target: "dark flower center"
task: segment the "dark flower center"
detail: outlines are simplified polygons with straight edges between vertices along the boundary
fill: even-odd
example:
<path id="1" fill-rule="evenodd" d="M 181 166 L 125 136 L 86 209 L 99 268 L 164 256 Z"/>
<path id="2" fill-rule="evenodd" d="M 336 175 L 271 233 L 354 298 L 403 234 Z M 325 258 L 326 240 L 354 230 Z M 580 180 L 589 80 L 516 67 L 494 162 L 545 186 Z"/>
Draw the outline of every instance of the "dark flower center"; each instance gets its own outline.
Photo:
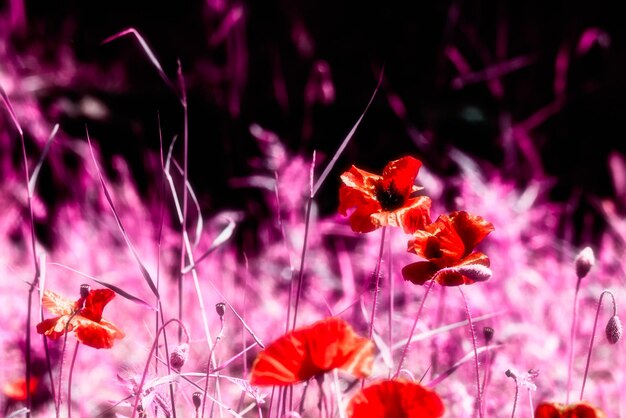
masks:
<path id="1" fill-rule="evenodd" d="M 392 180 L 387 187 L 383 186 L 382 182 L 378 183 L 376 187 L 376 200 L 380 203 L 381 207 L 384 211 L 392 211 L 396 210 L 400 208 L 404 205 L 405 201 L 404 197 L 399 191 Z"/>

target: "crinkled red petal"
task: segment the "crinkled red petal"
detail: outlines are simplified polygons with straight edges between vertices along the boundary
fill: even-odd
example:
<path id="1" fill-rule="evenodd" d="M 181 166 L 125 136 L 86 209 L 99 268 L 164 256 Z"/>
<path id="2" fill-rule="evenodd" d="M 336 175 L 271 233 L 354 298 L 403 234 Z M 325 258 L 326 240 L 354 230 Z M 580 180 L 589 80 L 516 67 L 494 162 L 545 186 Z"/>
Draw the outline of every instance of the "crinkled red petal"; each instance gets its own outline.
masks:
<path id="1" fill-rule="evenodd" d="M 561 416 L 562 405 L 553 403 L 543 403 L 538 405 L 535 411 L 535 418 L 560 418 Z"/>
<path id="2" fill-rule="evenodd" d="M 422 257 L 434 263 L 441 268 L 451 266 L 460 261 L 465 252 L 465 248 L 461 239 L 452 226 L 449 218 L 445 215 L 441 215 L 435 222 L 429 225 L 423 230 L 416 230 L 408 244 L 408 251 L 413 252 Z"/>
<path id="3" fill-rule="evenodd" d="M 352 398 L 347 409 L 347 413 L 350 418 L 386 418 L 390 417 L 399 418 L 407 417 L 436 418 L 442 417 L 445 411 L 442 401 L 436 393 L 416 383 L 399 380 L 387 380 L 372 385 L 364 389 Z"/>
<path id="4" fill-rule="evenodd" d="M 405 199 L 407 199 L 412 191 L 414 183 L 422 163 L 413 157 L 408 156 L 390 162 L 384 169 L 382 175 L 382 181 L 385 188 L 389 187 L 390 183 L 393 182 L 396 188 Z"/>
<path id="5" fill-rule="evenodd" d="M 115 296 L 115 292 L 109 289 L 97 289 L 93 290 L 90 290 L 85 302 L 85 307 L 81 310 L 80 315 L 93 321 L 98 322 L 102 319 L 102 313 L 104 308 Z"/>
<path id="6" fill-rule="evenodd" d="M 424 228 L 431 223 L 430 212 L 432 202 L 430 198 L 425 196 L 421 196 L 408 200 L 403 207 L 395 211 L 394 214 L 397 220 L 397 225 L 402 227 L 403 231 L 408 234 L 412 234 L 416 231 Z"/>
<path id="7" fill-rule="evenodd" d="M 350 169 L 341 175 L 342 184 L 339 193 L 339 213 L 345 216 L 348 209 L 366 204 L 376 200 L 375 194 L 376 192 L 376 184 L 380 181 L 381 177 L 363 170 L 361 170 L 353 165 Z"/>
<path id="8" fill-rule="evenodd" d="M 75 303 L 64 298 L 54 292 L 46 289 L 44 292 L 42 299 L 42 306 L 50 312 L 55 315 L 61 316 L 66 315 L 71 315 L 76 308 Z"/>
<path id="9" fill-rule="evenodd" d="M 493 225 L 480 216 L 470 214 L 464 211 L 459 211 L 451 213 L 450 216 L 451 224 L 463 242 L 465 250 L 465 255 L 469 254 L 476 246 L 480 242 L 491 232 L 494 231 Z"/>
<path id="10" fill-rule="evenodd" d="M 383 226 L 387 225 L 387 214 L 382 212 L 380 205 L 377 201 L 372 201 L 372 202 L 359 206 L 351 215 L 349 219 L 351 229 L 356 232 L 364 233 L 373 231 Z"/>
<path id="11" fill-rule="evenodd" d="M 333 317 L 318 322 L 308 327 L 302 328 L 288 333 L 266 347 L 257 357 L 253 365 L 250 378 L 251 383 L 255 385 L 287 385 L 306 380 L 335 368 L 339 368 L 360 378 L 368 375 L 371 371 L 374 356 L 372 342 L 355 334 L 351 327 L 343 319 Z"/>
<path id="12" fill-rule="evenodd" d="M 115 339 L 120 339 L 124 337 L 124 333 L 115 326 L 109 322 L 104 320 L 98 323 L 86 318 L 78 316 L 76 318 L 77 324 L 75 328 L 76 339 L 85 345 L 100 349 L 101 348 L 112 348 Z"/>
<path id="13" fill-rule="evenodd" d="M 404 266 L 402 270 L 402 275 L 404 279 L 418 285 L 422 285 L 428 281 L 432 279 L 435 274 L 439 269 L 436 265 L 428 261 L 420 261 Z"/>

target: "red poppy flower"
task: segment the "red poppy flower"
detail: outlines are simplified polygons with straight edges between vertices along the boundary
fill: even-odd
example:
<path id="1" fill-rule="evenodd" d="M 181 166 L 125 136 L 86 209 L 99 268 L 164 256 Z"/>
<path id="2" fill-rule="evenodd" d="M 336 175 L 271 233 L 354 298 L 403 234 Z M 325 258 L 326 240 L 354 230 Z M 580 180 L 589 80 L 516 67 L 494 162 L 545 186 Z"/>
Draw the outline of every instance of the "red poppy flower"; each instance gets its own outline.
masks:
<path id="1" fill-rule="evenodd" d="M 358 336 L 347 322 L 337 317 L 331 317 L 315 323 L 313 325 L 295 330 L 284 335 L 265 348 L 258 356 L 253 364 L 250 379 L 252 385 L 287 385 L 306 380 L 337 368 L 346 372 L 358 378 L 364 378 L 371 373 L 374 357 L 374 345 L 370 340 Z"/>
<path id="2" fill-rule="evenodd" d="M 65 299 L 51 291 L 45 290 L 43 297 L 43 306 L 58 317 L 47 319 L 37 325 L 37 332 L 45 335 L 52 339 L 56 339 L 68 332 L 74 331 L 76 338 L 83 344 L 96 348 L 111 348 L 115 339 L 120 339 L 124 337 L 124 333 L 113 324 L 102 318 L 102 312 L 106 304 L 110 302 L 115 296 L 114 292 L 108 289 L 101 289 L 91 290 L 81 287 L 81 298 L 74 302 Z"/>
<path id="3" fill-rule="evenodd" d="M 607 418 L 603 411 L 586 402 L 580 402 L 578 403 L 572 404 L 566 407 L 565 405 L 557 403 L 543 403 L 537 406 L 535 413 L 535 418 Z"/>
<path id="4" fill-rule="evenodd" d="M 445 411 L 442 401 L 436 393 L 416 383 L 402 380 L 386 380 L 367 387 L 355 395 L 348 404 L 347 415 L 352 418 L 407 418 L 411 417 L 430 418 L 442 417 Z"/>
<path id="5" fill-rule="evenodd" d="M 16 401 L 25 401 L 27 398 L 26 379 L 22 377 L 13 381 L 5 383 L 2 389 L 3 394 L 9 399 Z M 30 381 L 30 385 L 29 391 L 32 396 L 35 392 L 39 383 L 39 378 L 35 376 L 31 376 Z"/>
<path id="6" fill-rule="evenodd" d="M 346 216 L 348 209 L 356 208 L 349 218 L 351 228 L 356 232 L 370 232 L 383 226 L 401 226 L 406 233 L 411 233 L 430 223 L 430 213 L 431 199 L 425 196 L 410 198 L 411 194 L 421 189 L 413 184 L 422 164 L 419 160 L 412 157 L 403 157 L 388 164 L 384 169 L 382 175 L 373 174 L 353 166 L 347 171 L 341 175 L 342 184 L 339 192 L 339 213 Z"/>
<path id="7" fill-rule="evenodd" d="M 435 276 L 438 283 L 445 286 L 455 286 L 463 284 L 471 284 L 475 282 L 480 271 L 469 274 L 470 267 L 466 268 L 467 272 L 462 271 L 464 266 L 480 266 L 489 267 L 489 259 L 485 254 L 478 252 L 472 252 L 477 244 L 495 229 L 492 224 L 479 216 L 472 215 L 464 211 L 459 211 L 446 215 L 442 215 L 433 223 L 427 226 L 422 230 L 417 230 L 408 244 L 408 251 L 413 252 L 427 260 L 410 264 L 404 267 L 402 271 L 404 279 L 420 285 L 425 283 Z"/>

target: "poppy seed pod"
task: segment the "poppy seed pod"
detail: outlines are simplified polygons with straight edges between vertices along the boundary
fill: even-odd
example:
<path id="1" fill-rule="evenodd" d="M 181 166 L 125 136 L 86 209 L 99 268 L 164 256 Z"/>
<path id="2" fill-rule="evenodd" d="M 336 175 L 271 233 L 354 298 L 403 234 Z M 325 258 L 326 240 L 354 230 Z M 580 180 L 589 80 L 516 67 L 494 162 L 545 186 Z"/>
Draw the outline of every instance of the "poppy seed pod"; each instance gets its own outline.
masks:
<path id="1" fill-rule="evenodd" d="M 605 329 L 606 336 L 608 341 L 612 344 L 616 344 L 621 338 L 623 333 L 623 327 L 621 321 L 617 315 L 613 315 L 609 320 Z"/>
<path id="2" fill-rule="evenodd" d="M 575 258 L 575 266 L 577 277 L 580 279 L 586 277 L 591 268 L 595 263 L 595 258 L 593 250 L 589 247 L 585 247 Z"/>
<path id="3" fill-rule="evenodd" d="M 494 333 L 495 332 L 493 328 L 488 326 L 483 328 L 483 335 L 486 342 L 488 343 L 493 339 Z"/>
<path id="4" fill-rule="evenodd" d="M 215 305 L 216 312 L 219 316 L 221 318 L 224 316 L 225 312 L 225 303 L 221 302 Z"/>
<path id="5" fill-rule="evenodd" d="M 176 370 L 179 371 L 186 362 L 188 358 L 189 344 L 183 343 L 175 348 L 170 355 L 170 366 Z"/>
<path id="6" fill-rule="evenodd" d="M 88 284 L 81 284 L 80 287 L 80 294 L 81 298 L 87 298 L 87 297 L 89 294 L 90 289 L 90 285 Z"/>

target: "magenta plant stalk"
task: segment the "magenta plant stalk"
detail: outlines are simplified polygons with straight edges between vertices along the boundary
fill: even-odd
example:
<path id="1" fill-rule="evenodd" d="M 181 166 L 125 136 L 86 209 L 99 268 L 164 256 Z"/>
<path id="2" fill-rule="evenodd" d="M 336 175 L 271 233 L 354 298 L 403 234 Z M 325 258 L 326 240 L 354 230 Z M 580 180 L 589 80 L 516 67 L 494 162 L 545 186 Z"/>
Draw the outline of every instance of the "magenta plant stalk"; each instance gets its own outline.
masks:
<path id="1" fill-rule="evenodd" d="M 477 395 L 477 408 L 479 413 L 479 417 L 483 418 L 482 399 L 480 379 L 480 375 L 478 359 L 477 344 L 476 337 L 471 314 L 468 302 L 466 297 L 460 285 L 459 290 L 463 298 L 464 302 L 470 330 L 472 338 L 472 342 L 474 351 L 474 360 L 476 377 Z"/>
<path id="2" fill-rule="evenodd" d="M 68 406 L 68 418 L 71 418 L 72 400 L 71 392 L 72 386 L 72 379 L 75 362 L 77 357 L 78 351 L 80 345 L 79 341 L 76 341 L 76 343 L 69 372 L 68 381 L 68 394 L 67 398 Z"/>
<path id="3" fill-rule="evenodd" d="M 574 353 L 575 331 L 576 324 L 577 318 L 578 296 L 581 282 L 583 278 L 578 278 L 576 286 L 573 307 L 572 321 L 570 335 L 569 353 L 568 360 L 568 372 L 567 376 L 566 397 L 566 405 L 569 403 L 572 381 L 573 357 Z"/>
<path id="4" fill-rule="evenodd" d="M 159 336 L 170 323 L 176 322 L 182 328 L 187 340 L 187 344 L 189 341 L 189 336 L 185 327 L 183 323 L 176 318 L 172 318 L 160 327 L 155 338 L 147 359 L 142 376 L 141 380 L 136 390 L 135 395 L 135 400 L 132 413 L 131 418 L 135 418 L 140 399 L 143 391 L 143 387 L 148 373 L 149 366 L 151 362 L 151 359 L 155 351 L 158 344 Z"/>
<path id="5" fill-rule="evenodd" d="M 378 257 L 376 262 L 376 266 L 374 274 L 375 280 L 375 284 L 373 304 L 371 314 L 368 335 L 369 338 L 372 339 L 374 329 L 374 325 L 376 310 L 380 285 L 380 269 L 384 248 L 386 232 L 387 227 L 383 226 L 381 234 L 381 240 Z"/>
<path id="6" fill-rule="evenodd" d="M 604 290 L 601 294 L 599 298 L 593 327 L 591 335 L 584 374 L 582 384 L 579 400 L 582 401 L 587 378 L 589 369 L 593 345 L 597 326 L 601 305 L 602 305 L 603 297 L 607 294 L 611 296 L 613 304 L 613 315 L 614 317 L 617 313 L 615 298 L 612 292 L 608 290 Z"/>
<path id="7" fill-rule="evenodd" d="M 428 295 L 432 287 L 433 287 L 436 276 L 436 274 L 428 283 L 423 297 L 408 337 L 407 342 L 403 349 L 401 356 L 398 363 L 397 369 L 393 377 L 394 379 L 398 378 L 404 361 L 407 355 L 410 344 L 412 339 L 419 319 Z"/>
<path id="8" fill-rule="evenodd" d="M 215 348 L 221 340 L 223 335 L 224 329 L 224 320 L 222 315 L 220 315 L 220 330 L 210 351 L 209 355 L 209 359 L 207 362 L 207 367 L 205 384 L 203 392 L 202 408 L 202 412 L 201 417 L 204 418 L 206 400 L 208 389 L 209 376 L 211 372 L 211 365 L 212 361 L 211 360 L 213 357 Z"/>

